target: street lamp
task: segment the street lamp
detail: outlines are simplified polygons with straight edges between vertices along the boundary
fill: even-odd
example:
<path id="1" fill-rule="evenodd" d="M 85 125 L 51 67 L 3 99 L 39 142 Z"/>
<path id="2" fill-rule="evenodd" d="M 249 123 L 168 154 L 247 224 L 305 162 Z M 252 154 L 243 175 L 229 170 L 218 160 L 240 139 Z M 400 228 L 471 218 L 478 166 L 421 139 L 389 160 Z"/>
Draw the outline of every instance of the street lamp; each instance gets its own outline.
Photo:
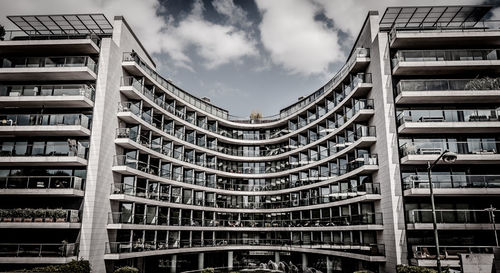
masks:
<path id="1" fill-rule="evenodd" d="M 485 208 L 484 210 L 489 212 L 491 220 L 492 220 L 493 228 L 495 236 L 496 246 L 499 247 L 499 243 L 498 238 L 496 227 L 495 216 L 496 208 L 491 205 L 490 206 L 489 208 Z"/>
<path id="2" fill-rule="evenodd" d="M 436 213 L 434 196 L 433 187 L 431 176 L 431 172 L 433 167 L 442 159 L 447 163 L 454 163 L 457 158 L 456 154 L 445 149 L 440 155 L 432 164 L 428 161 L 428 167 L 427 167 L 429 186 L 431 202 L 432 214 L 433 223 L 433 227 L 435 242 L 436 254 L 436 258 L 438 273 L 442 273 L 441 267 L 440 252 L 439 245 L 439 241 L 437 225 Z"/>

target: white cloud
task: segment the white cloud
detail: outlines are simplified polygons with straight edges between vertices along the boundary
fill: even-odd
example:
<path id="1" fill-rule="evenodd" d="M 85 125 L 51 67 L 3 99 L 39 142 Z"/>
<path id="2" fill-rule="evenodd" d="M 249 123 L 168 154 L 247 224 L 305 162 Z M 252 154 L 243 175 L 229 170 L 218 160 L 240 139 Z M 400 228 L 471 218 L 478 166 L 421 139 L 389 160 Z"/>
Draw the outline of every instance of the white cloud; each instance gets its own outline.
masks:
<path id="1" fill-rule="evenodd" d="M 245 28 L 249 28 L 252 24 L 248 19 L 247 12 L 240 7 L 234 4 L 234 0 L 213 0 L 212 5 L 217 12 L 227 17 L 229 24 L 235 26 L 240 26 Z"/>
<path id="2" fill-rule="evenodd" d="M 262 14 L 262 21 L 259 26 L 263 46 L 269 51 L 273 63 L 280 65 L 290 72 L 306 75 L 327 73 L 329 64 L 334 62 L 341 61 L 343 57 L 338 42 L 338 37 L 336 32 L 327 28 L 325 24 L 314 19 L 320 10 L 318 6 L 308 1 L 298 0 L 256 0 L 257 5 Z"/>

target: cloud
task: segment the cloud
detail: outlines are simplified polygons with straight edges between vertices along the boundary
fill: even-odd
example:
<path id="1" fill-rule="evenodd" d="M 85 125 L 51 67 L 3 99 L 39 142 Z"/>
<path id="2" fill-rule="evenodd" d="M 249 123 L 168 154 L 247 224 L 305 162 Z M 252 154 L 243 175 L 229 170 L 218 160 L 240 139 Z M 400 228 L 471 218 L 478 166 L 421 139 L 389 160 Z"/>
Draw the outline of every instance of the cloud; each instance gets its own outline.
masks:
<path id="1" fill-rule="evenodd" d="M 215 24 L 204 19 L 203 14 L 204 7 L 201 1 L 196 1 L 190 14 L 176 25 L 170 23 L 163 31 L 165 35 L 162 40 L 162 44 L 166 52 L 176 61 L 178 65 L 189 67 L 192 61 L 187 55 L 187 51 L 190 47 L 194 47 L 197 53 L 204 61 L 203 65 L 208 69 L 212 69 L 224 64 L 232 62 L 237 62 L 242 58 L 246 56 L 257 56 L 258 52 L 254 41 L 248 38 L 245 32 L 237 29 L 230 25 L 225 25 Z"/>
<path id="2" fill-rule="evenodd" d="M 233 0 L 213 0 L 212 5 L 217 12 L 222 15 L 226 16 L 227 20 L 229 24 L 235 26 L 239 26 L 243 28 L 247 28 L 247 29 L 251 27 L 252 23 L 248 18 L 247 12 L 240 7 L 236 5 Z"/>
<path id="3" fill-rule="evenodd" d="M 259 26 L 261 34 L 261 41 L 265 49 L 269 52 L 271 59 L 275 64 L 280 65 L 293 74 L 301 74 L 306 75 L 327 73 L 329 64 L 342 60 L 343 56 L 338 43 L 338 37 L 336 32 L 328 28 L 325 23 L 314 19 L 320 11 L 318 6 L 309 1 L 297 0 L 276 0 L 272 1 L 264 0 L 257 0 L 256 3 L 262 15 L 262 21 Z"/>

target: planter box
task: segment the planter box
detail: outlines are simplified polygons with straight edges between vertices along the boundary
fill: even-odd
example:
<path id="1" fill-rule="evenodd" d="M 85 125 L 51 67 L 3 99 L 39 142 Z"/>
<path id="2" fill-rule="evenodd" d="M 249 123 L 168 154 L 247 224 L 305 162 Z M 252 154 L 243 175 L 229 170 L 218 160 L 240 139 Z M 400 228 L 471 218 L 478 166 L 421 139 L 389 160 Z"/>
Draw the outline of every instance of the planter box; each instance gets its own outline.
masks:
<path id="1" fill-rule="evenodd" d="M 15 222 L 22 222 L 23 218 L 18 217 L 14 217 L 13 220 Z"/>
<path id="2" fill-rule="evenodd" d="M 34 222 L 43 222 L 43 218 L 39 217 L 35 217 L 37 218 L 34 218 Z"/>
<path id="3" fill-rule="evenodd" d="M 44 217 L 44 222 L 54 222 L 54 219 L 51 217 L 46 217 L 45 219 Z"/>
<path id="4" fill-rule="evenodd" d="M 66 219 L 64 218 L 56 218 L 56 222 L 66 222 Z"/>
<path id="5" fill-rule="evenodd" d="M 5 222 L 12 222 L 12 218 L 10 217 L 6 217 L 8 218 L 3 218 L 2 221 Z"/>
<path id="6" fill-rule="evenodd" d="M 23 222 L 33 222 L 33 218 L 25 218 L 24 217 Z"/>

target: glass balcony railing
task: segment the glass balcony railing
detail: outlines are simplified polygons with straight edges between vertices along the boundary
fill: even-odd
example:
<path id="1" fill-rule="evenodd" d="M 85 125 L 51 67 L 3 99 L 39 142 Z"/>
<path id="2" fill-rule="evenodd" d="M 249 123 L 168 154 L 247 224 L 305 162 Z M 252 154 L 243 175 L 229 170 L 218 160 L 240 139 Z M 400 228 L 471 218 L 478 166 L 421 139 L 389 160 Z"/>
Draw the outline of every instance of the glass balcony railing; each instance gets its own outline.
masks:
<path id="1" fill-rule="evenodd" d="M 494 121 L 498 122 L 500 119 L 500 108 L 495 109 L 459 110 L 406 110 L 400 111 L 397 117 L 398 126 L 399 126 L 407 122 L 481 122 Z"/>
<path id="2" fill-rule="evenodd" d="M 454 209 L 436 209 L 436 222 L 439 224 L 487 224 L 492 223 L 492 213 L 488 211 L 484 210 L 462 209 L 452 210 Z M 411 223 L 433 223 L 432 209 L 415 209 L 408 211 L 409 221 Z M 499 212 L 493 212 L 497 218 L 499 216 Z"/>
<path id="3" fill-rule="evenodd" d="M 23 96 L 65 96 L 83 96 L 93 101 L 94 99 L 95 91 L 94 87 L 88 85 L 74 84 L 67 84 L 63 85 L 7 85 L 0 85 L 0 96 L 18 97 Z"/>
<path id="4" fill-rule="evenodd" d="M 51 223 L 55 222 L 60 223 L 79 223 L 81 218 L 78 210 L 59 209 L 23 208 L 19 208 L 15 209 L 0 209 L 0 222 L 22 222 Z"/>
<path id="5" fill-rule="evenodd" d="M 431 177 L 434 188 L 439 189 L 451 189 L 456 188 L 460 189 L 465 188 L 500 188 L 500 175 L 458 175 L 432 175 Z M 404 187 L 405 189 L 422 188 L 429 188 L 428 174 L 424 175 L 411 175 L 403 179 Z"/>
<path id="6" fill-rule="evenodd" d="M 70 176 L 5 176 L 0 178 L 0 189 L 63 189 L 67 189 L 84 190 L 84 183 L 82 177 Z"/>
<path id="7" fill-rule="evenodd" d="M 402 156 L 413 155 L 441 154 L 445 150 L 459 154 L 464 154 L 487 155 L 498 154 L 500 143 L 499 141 L 474 139 L 476 140 L 460 141 L 431 141 L 427 140 L 408 142 L 400 146 L 400 152 Z"/>
<path id="8" fill-rule="evenodd" d="M 461 79 L 445 80 L 447 79 L 439 80 L 400 80 L 396 86 L 396 96 L 402 92 L 409 92 L 432 91 L 473 91 L 496 90 L 500 90 L 500 82 L 499 78 L 484 78 L 480 79 Z"/>
<path id="9" fill-rule="evenodd" d="M 75 29 L 73 34 L 72 31 L 66 29 L 65 31 L 57 34 L 41 34 L 40 32 L 36 31 L 14 30 L 10 30 L 6 31 L 5 36 L 3 37 L 5 41 L 16 41 L 39 40 L 58 40 L 79 39 L 90 39 L 98 48 L 100 44 L 100 37 L 96 34 L 91 33 L 89 34 L 80 34 Z M 50 31 L 53 32 L 53 30 Z"/>
<path id="10" fill-rule="evenodd" d="M 55 57 L 6 57 L 0 58 L 1 62 L 0 63 L 1 64 L 0 68 L 28 68 L 51 67 L 85 67 L 89 68 L 93 72 L 97 73 L 97 63 L 91 58 L 87 56 L 60 56 Z"/>
<path id="11" fill-rule="evenodd" d="M 394 68 L 400 62 L 416 62 L 439 61 L 478 61 L 495 60 L 499 60 L 499 55 L 497 49 L 466 49 L 462 50 L 399 50 L 391 61 Z"/>
<path id="12" fill-rule="evenodd" d="M 50 126 L 79 125 L 87 129 L 90 129 L 90 119 L 88 116 L 81 114 L 10 114 L 6 115 L 0 114 L 0 126 Z"/>
<path id="13" fill-rule="evenodd" d="M 78 252 L 78 243 L 59 243 L 55 244 L 45 243 L 28 243 L 18 244 L 4 243 L 0 243 L 0 257 L 32 257 L 37 259 L 47 257 L 68 257 L 77 256 Z M 40 261 L 43 262 L 43 259 Z"/>
<path id="14" fill-rule="evenodd" d="M 0 142 L 0 157 L 32 156 L 74 156 L 86 159 L 87 155 L 88 149 L 78 142 L 71 140 L 67 142 L 59 142 L 53 141 L 28 143 L 24 141 L 8 141 Z"/>
<path id="15" fill-rule="evenodd" d="M 109 242 L 106 246 L 106 253 L 124 253 L 148 251 L 195 247 L 221 247 L 230 245 L 235 246 L 275 246 L 312 249 L 325 250 L 339 250 L 373 256 L 385 256 L 385 247 L 381 244 L 323 241 L 304 241 L 284 239 L 252 239 L 225 239 L 185 240 L 179 240 L 175 239 L 171 240 L 144 241 L 122 242 Z"/>
<path id="16" fill-rule="evenodd" d="M 449 259 L 458 260 L 460 259 L 459 254 L 493 254 L 494 246 L 474 245 L 456 245 L 452 246 L 448 245 L 440 245 L 440 255 L 441 259 Z M 437 253 L 435 245 L 412 245 L 413 254 L 413 258 L 418 259 L 436 259 Z"/>

